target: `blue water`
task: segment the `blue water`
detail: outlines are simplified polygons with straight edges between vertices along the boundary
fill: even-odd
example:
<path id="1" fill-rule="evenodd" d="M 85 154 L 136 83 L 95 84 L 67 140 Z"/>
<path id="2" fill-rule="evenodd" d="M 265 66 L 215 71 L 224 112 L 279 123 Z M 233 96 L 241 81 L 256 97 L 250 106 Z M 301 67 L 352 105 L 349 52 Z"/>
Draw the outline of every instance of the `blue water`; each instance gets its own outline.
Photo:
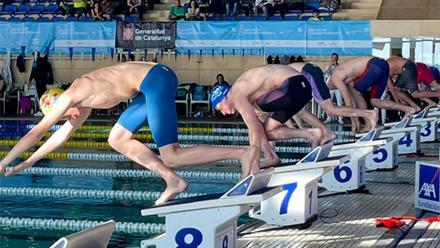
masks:
<path id="1" fill-rule="evenodd" d="M 28 197 L 8 197 L 0 196 L 0 217 L 44 218 L 105 221 L 111 219 L 120 222 L 164 223 L 164 219 L 155 216 L 143 217 L 140 214 L 141 209 L 148 208 L 154 202 L 97 200 L 58 198 Z M 158 178 L 147 179 L 125 178 L 125 179 L 105 177 L 44 176 L 17 175 L 9 177 L 0 176 L 0 187 L 27 187 L 50 188 L 119 190 L 142 191 L 163 191 L 165 184 Z M 20 228 L 0 228 L 0 248 L 48 247 L 61 237 L 69 234 L 72 232 L 58 231 L 35 230 Z M 42 160 L 34 165 L 45 167 L 68 167 L 132 169 L 140 167 L 131 163 L 99 162 L 57 161 Z M 191 181 L 187 192 L 206 193 L 216 193 L 225 192 L 234 185 L 230 182 L 213 182 Z M 111 240 L 109 247 L 139 247 L 140 241 L 152 237 L 147 235 L 129 235 L 114 233 Z M 238 166 L 223 166 L 204 167 L 200 170 L 229 171 L 239 172 Z M 25 125 L 34 123 L 27 121 L 0 121 L 1 124 Z M 18 132 L 22 135 L 29 130 L 15 130 L 11 128 L 0 130 L 0 134 Z M 178 126 L 191 127 L 214 127 L 213 125 L 201 124 L 181 124 Z M 214 126 L 225 128 L 230 127 L 243 129 L 244 125 L 234 124 L 229 125 L 225 124 Z M 105 125 L 113 125 L 114 120 L 107 123 L 100 122 L 94 123 L 90 122 L 86 124 Z M 298 158 L 302 157 L 294 154 L 283 154 L 282 157 Z M 232 144 L 229 142 L 216 142 L 216 144 Z M 72 149 L 67 151 L 76 151 Z"/>
<path id="2" fill-rule="evenodd" d="M 43 218 L 104 221 L 112 219 L 118 222 L 164 223 L 164 219 L 155 216 L 141 217 L 140 211 L 151 206 L 154 202 L 142 201 L 124 201 L 57 198 L 35 197 L 10 197 L 0 196 L 0 217 L 27 218 Z M 50 188 L 88 189 L 146 191 L 163 191 L 165 184 L 158 178 L 144 179 L 130 178 L 51 176 L 15 175 L 10 177 L 0 176 L 0 187 L 27 187 Z M 63 236 L 71 232 L 0 228 L 0 248 L 9 247 L 13 248 L 22 247 L 47 247 Z M 226 192 L 234 183 L 190 181 L 187 192 L 208 193 Z M 114 234 L 109 247 L 139 247 L 141 240 L 151 237 L 147 235 L 136 235 Z M 102 163 L 78 163 L 42 160 L 35 165 L 42 167 L 65 167 L 114 168 L 116 163 L 110 163 L 106 166 Z M 132 163 L 118 163 L 117 168 L 133 168 Z"/>

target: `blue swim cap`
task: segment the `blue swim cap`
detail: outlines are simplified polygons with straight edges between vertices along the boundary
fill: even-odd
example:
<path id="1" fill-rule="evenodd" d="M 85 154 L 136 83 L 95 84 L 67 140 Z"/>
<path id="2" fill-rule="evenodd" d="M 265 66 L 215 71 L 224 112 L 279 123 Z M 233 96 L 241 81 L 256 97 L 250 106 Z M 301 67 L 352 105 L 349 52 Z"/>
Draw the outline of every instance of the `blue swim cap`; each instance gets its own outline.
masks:
<path id="1" fill-rule="evenodd" d="M 214 108 L 223 100 L 229 91 L 231 86 L 229 86 L 229 84 L 224 83 L 220 83 L 220 84 L 214 87 L 211 92 L 210 99 L 211 107 Z"/>

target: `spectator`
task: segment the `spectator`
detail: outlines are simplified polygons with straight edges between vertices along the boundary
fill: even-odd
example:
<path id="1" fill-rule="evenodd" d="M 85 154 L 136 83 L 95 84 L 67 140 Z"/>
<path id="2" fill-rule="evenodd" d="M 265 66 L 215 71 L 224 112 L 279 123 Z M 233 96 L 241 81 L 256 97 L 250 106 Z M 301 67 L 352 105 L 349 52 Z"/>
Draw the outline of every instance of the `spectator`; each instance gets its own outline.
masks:
<path id="1" fill-rule="evenodd" d="M 141 5 L 141 0 L 127 0 L 127 6 L 128 14 L 134 14 L 138 13 L 138 9 Z"/>
<path id="2" fill-rule="evenodd" d="M 229 85 L 230 84 L 226 81 L 224 81 L 224 76 L 222 74 L 218 74 L 216 78 L 218 80 L 214 83 L 213 88 L 217 85 L 221 84 L 225 84 Z"/>
<path id="3" fill-rule="evenodd" d="M 222 21 L 225 8 L 223 3 L 225 2 L 222 0 L 211 0 L 210 5 L 210 12 L 215 16 L 219 16 L 219 19 Z"/>
<path id="4" fill-rule="evenodd" d="M 38 57 L 36 63 L 36 67 L 32 69 L 31 75 L 30 76 L 29 81 L 35 80 L 36 84 L 37 92 L 39 99 L 46 90 L 46 86 L 53 83 L 53 78 L 52 69 L 50 64 L 45 57 Z"/>
<path id="5" fill-rule="evenodd" d="M 113 18 L 117 15 L 124 13 L 125 13 L 126 7 L 126 1 L 124 0 L 112 0 L 114 1 L 110 1 L 111 5 L 112 13 L 112 18 Z"/>
<path id="6" fill-rule="evenodd" d="M 244 12 L 245 16 L 249 17 L 253 16 L 253 10 L 254 6 L 253 5 L 254 1 L 250 0 L 241 0 L 240 3 L 241 12 Z"/>
<path id="7" fill-rule="evenodd" d="M 199 11 L 204 14 L 204 17 L 203 17 L 206 21 L 206 17 L 209 15 L 210 9 L 210 5 L 209 0 L 200 0 L 198 1 L 199 7 Z"/>
<path id="8" fill-rule="evenodd" d="M 272 4 L 273 5 L 269 6 L 269 15 L 272 16 L 275 14 L 273 13 L 279 12 L 282 19 L 284 19 L 284 17 L 288 9 L 287 2 L 286 4 L 285 0 L 272 0 Z"/>
<path id="9" fill-rule="evenodd" d="M 300 55 L 299 54 L 296 60 L 296 62 L 304 62 L 304 60 L 302 56 Z"/>
<path id="10" fill-rule="evenodd" d="M 309 22 L 319 22 L 323 21 L 321 17 L 320 16 L 320 12 L 318 11 L 314 11 L 313 16 L 308 19 Z"/>
<path id="11" fill-rule="evenodd" d="M 229 16 L 236 16 L 238 15 L 238 11 L 240 2 L 239 0 L 226 0 L 226 15 Z"/>
<path id="12" fill-rule="evenodd" d="M 324 73 L 324 78 L 326 83 L 328 83 L 330 79 L 333 72 L 339 64 L 339 55 L 336 53 L 332 53 L 331 57 L 331 61 L 329 65 L 325 68 Z M 337 89 L 333 89 L 335 90 L 330 90 L 330 94 L 332 99 L 336 99 L 337 106 L 343 106 L 343 102 L 341 94 L 339 90 Z M 331 123 L 332 119 L 331 117 L 327 115 L 327 119 L 323 122 L 327 123 Z M 344 124 L 342 116 L 338 116 L 338 121 L 340 124 Z"/>
<path id="13" fill-rule="evenodd" d="M 71 10 L 71 15 L 73 15 L 77 14 L 77 18 L 78 18 L 83 15 L 87 14 L 88 11 L 87 6 L 87 2 L 84 0 L 73 0 L 73 8 Z"/>
<path id="14" fill-rule="evenodd" d="M 188 5 L 188 10 L 186 14 L 186 19 L 189 20 L 199 20 L 200 18 L 200 9 L 198 4 L 196 0 L 190 0 L 189 4 Z"/>
<path id="15" fill-rule="evenodd" d="M 269 1 L 270 0 L 255 0 L 255 5 L 253 11 L 254 9 L 254 16 L 258 16 L 261 11 L 263 12 L 263 14 L 267 20 L 270 16 L 270 11 L 269 13 L 271 6 L 270 8 L 271 4 Z"/>
<path id="16" fill-rule="evenodd" d="M 101 3 L 102 13 L 110 13 L 112 9 L 111 8 L 111 4 L 109 0 L 103 0 Z"/>
<path id="17" fill-rule="evenodd" d="M 65 5 L 64 1 L 60 0 L 57 0 L 56 3 L 58 5 L 57 14 L 60 13 L 61 13 L 62 16 L 65 16 L 67 13 L 67 7 Z"/>
<path id="18" fill-rule="evenodd" d="M 185 9 L 183 5 L 182 5 L 180 0 L 177 0 L 176 3 L 176 5 L 171 7 L 169 13 L 169 19 L 172 20 L 177 20 L 185 18 Z"/>
<path id="19" fill-rule="evenodd" d="M 91 14 L 92 18 L 96 21 L 102 21 L 106 19 L 103 16 L 102 7 L 98 0 L 92 0 L 91 3 Z"/>

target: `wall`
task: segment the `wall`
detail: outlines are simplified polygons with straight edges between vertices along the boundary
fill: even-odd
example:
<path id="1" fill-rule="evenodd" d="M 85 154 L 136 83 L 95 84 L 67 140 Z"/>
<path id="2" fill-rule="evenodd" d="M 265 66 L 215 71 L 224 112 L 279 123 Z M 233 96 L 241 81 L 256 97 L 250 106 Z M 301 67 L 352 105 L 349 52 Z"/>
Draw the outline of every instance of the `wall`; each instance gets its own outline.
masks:
<path id="1" fill-rule="evenodd" d="M 252 67 L 264 64 L 264 56 L 243 56 L 239 55 L 231 56 L 213 56 L 207 55 L 200 57 L 197 55 L 192 56 L 188 59 L 188 55 L 179 55 L 176 60 L 174 55 L 168 56 L 165 54 L 162 61 L 159 56 L 159 63 L 163 63 L 170 66 L 176 73 L 181 83 L 191 83 L 195 82 L 207 85 L 211 85 L 215 82 L 217 73 L 222 73 L 228 82 L 233 83 L 239 76 L 242 72 Z M 75 60 L 71 61 L 67 58 L 58 59 L 55 55 L 50 61 L 52 65 L 55 81 L 72 81 L 81 75 L 99 68 L 117 63 L 116 58 L 112 61 L 109 55 L 107 58 L 99 58 L 94 62 L 87 58 L 84 60 Z M 21 86 L 24 82 L 28 82 L 32 66 L 32 57 L 26 59 L 26 73 L 19 73 L 16 68 L 15 56 L 13 56 L 12 65 L 12 70 L 14 79 L 17 85 Z M 324 68 L 327 63 L 327 57 L 313 60 Z M 148 61 L 152 61 L 152 56 L 150 56 Z M 3 67 L 3 62 L 0 62 L 0 67 Z"/>
<path id="2" fill-rule="evenodd" d="M 417 20 L 436 19 L 440 19 L 440 1 L 436 0 L 384 0 L 382 2 L 380 10 L 378 15 L 378 19 L 383 20 Z"/>

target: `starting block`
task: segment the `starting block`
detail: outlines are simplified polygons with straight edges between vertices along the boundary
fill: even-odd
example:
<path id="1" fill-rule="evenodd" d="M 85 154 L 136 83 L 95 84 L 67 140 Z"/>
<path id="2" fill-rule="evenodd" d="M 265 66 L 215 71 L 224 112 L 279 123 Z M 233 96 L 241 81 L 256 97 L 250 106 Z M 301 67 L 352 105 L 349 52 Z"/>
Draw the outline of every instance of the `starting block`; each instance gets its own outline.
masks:
<path id="1" fill-rule="evenodd" d="M 116 227 L 116 223 L 112 220 L 106 222 L 80 232 L 78 232 L 62 238 L 55 242 L 50 248 L 106 248 Z"/>
<path id="2" fill-rule="evenodd" d="M 237 237 L 237 218 L 259 204 L 263 201 L 281 192 L 281 187 L 267 187 L 273 175 L 273 167 L 254 175 L 250 175 L 242 180 L 225 194 L 213 194 L 182 199 L 172 201 L 147 209 L 141 211 L 142 216 L 154 215 L 165 216 L 166 229 L 165 233 L 153 239 L 141 241 L 141 247 L 146 248 L 150 246 L 154 246 L 159 248 L 180 247 L 219 248 L 233 248 L 237 247 L 236 243 Z"/>
<path id="3" fill-rule="evenodd" d="M 249 212 L 250 217 L 261 220 L 270 225 L 285 226 L 303 224 L 315 218 L 317 214 L 317 198 L 318 194 L 317 187 L 317 180 L 324 174 L 332 171 L 334 167 L 344 163 L 349 160 L 350 156 L 328 157 L 333 143 L 328 143 L 316 148 L 307 155 L 295 165 L 289 165 L 274 167 L 273 175 L 269 183 L 268 187 L 282 186 L 283 191 L 271 197 L 266 199 L 261 203 L 259 212 L 252 208 Z"/>
<path id="4" fill-rule="evenodd" d="M 399 122 L 391 128 L 382 131 L 380 138 L 386 138 L 390 137 L 394 140 L 398 140 L 398 155 L 417 153 L 420 149 L 420 126 L 410 126 L 413 117 L 409 117 L 404 119 Z M 365 134 L 357 134 L 358 138 L 359 137 Z"/>
<path id="5" fill-rule="evenodd" d="M 324 188 L 329 191 L 342 192 L 356 190 L 365 185 L 365 166 L 366 156 L 376 150 L 377 148 L 387 144 L 387 139 L 379 139 L 383 128 L 372 130 L 355 142 L 335 145 L 331 148 L 330 156 L 350 155 L 351 156 L 350 160 L 340 164 L 331 171 L 322 176 L 322 180 L 319 186 Z"/>
<path id="6" fill-rule="evenodd" d="M 414 115 L 410 124 L 416 126 L 420 126 L 421 130 L 420 131 L 420 142 L 432 142 L 436 141 L 437 137 L 437 132 L 436 127 L 438 123 L 437 117 L 427 117 L 430 110 L 426 109 L 415 115 Z M 389 127 L 394 126 L 398 124 L 398 122 L 394 122 L 392 123 L 387 123 L 384 125 Z"/>
<path id="7" fill-rule="evenodd" d="M 421 209 L 437 213 L 440 213 L 440 161 L 417 161 L 415 167 L 416 171 L 415 176 L 415 208 Z"/>

